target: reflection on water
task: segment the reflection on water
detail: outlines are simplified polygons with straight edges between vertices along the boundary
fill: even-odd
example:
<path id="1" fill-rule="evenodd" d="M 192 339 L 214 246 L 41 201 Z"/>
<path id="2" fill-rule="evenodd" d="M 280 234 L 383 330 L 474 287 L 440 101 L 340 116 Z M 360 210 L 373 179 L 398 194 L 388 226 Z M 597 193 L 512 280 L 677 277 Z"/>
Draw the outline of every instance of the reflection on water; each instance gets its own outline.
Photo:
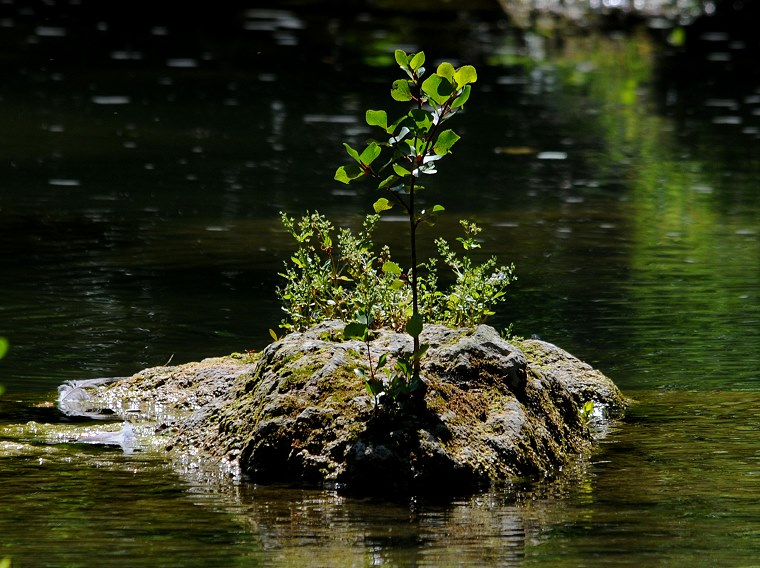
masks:
<path id="1" fill-rule="evenodd" d="M 441 13 L 434 17 L 257 8 L 206 15 L 189 6 L 182 13 L 101 11 L 88 1 L 57 10 L 43 4 L 0 3 L 0 125 L 3 186 L 0 196 L 0 332 L 13 346 L 0 365 L 0 382 L 9 388 L 0 405 L 0 542 L 20 565 L 107 565 L 144 563 L 191 566 L 264 564 L 527 565 L 751 564 L 758 555 L 758 510 L 752 498 L 757 463 L 760 291 L 760 78 L 753 63 L 758 44 L 751 34 L 725 30 L 716 19 L 699 19 L 680 34 L 658 29 L 563 38 L 514 29 L 498 12 Z M 483 252 L 517 264 L 519 279 L 495 325 L 556 342 L 604 370 L 638 401 L 593 457 L 551 483 L 531 483 L 442 505 L 428 502 L 381 503 L 349 499 L 330 492 L 231 485 L 190 468 L 169 469 L 159 451 L 121 453 L 111 445 L 82 444 L 71 432 L 85 428 L 44 405 L 63 380 L 125 375 L 139 368 L 262 347 L 281 316 L 273 300 L 276 274 L 293 245 L 283 239 L 277 213 L 319 209 L 341 224 L 356 225 L 375 198 L 370 188 L 337 188 L 331 175 L 344 158 L 341 140 L 359 144 L 370 134 L 361 119 L 365 107 L 392 109 L 384 90 L 396 74 L 388 67 L 393 48 L 426 49 L 429 57 L 476 64 L 479 84 L 457 130 L 463 138 L 447 166 L 428 186 L 448 211 L 434 230 L 421 231 L 421 246 L 431 251 L 433 236 L 456 234 L 458 213 L 485 226 Z M 403 256 L 404 244 L 396 223 L 386 222 L 377 231 Z M 46 439 L 44 424 L 64 429 L 68 438 Z"/>
<path id="2" fill-rule="evenodd" d="M 149 562 L 153 565 L 216 566 L 263 564 L 288 566 L 427 565 L 581 566 L 592 561 L 606 566 L 677 565 L 750 565 L 760 553 L 760 512 L 755 489 L 760 470 L 760 450 L 755 435 L 760 425 L 760 398 L 753 393 L 666 391 L 642 391 L 624 423 L 615 426 L 590 460 L 569 466 L 560 478 L 516 486 L 509 489 L 441 503 L 415 499 L 396 502 L 355 499 L 327 491 L 277 487 L 233 486 L 217 473 L 180 466 L 174 474 L 159 453 L 148 451 L 125 455 L 83 444 L 53 445 L 34 436 L 32 425 L 0 427 L 0 473 L 4 486 L 0 527 L 5 549 L 23 566 L 72 564 L 122 565 L 131 562 Z M 36 528 L 34 539 L 16 529 L 19 522 Z"/>

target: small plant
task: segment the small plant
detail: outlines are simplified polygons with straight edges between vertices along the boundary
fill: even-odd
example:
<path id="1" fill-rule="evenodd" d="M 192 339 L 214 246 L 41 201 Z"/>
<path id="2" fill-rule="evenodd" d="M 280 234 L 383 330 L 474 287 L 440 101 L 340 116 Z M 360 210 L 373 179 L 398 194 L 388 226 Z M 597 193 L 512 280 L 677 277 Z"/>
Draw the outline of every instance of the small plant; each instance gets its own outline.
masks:
<path id="1" fill-rule="evenodd" d="M 422 357 L 427 349 L 424 345 L 417 353 L 401 355 L 392 368 L 386 368 L 388 353 L 383 353 L 379 355 L 376 365 L 373 361 L 370 343 L 372 333 L 371 328 L 374 322 L 371 316 L 364 312 L 360 312 L 355 320 L 346 325 L 344 329 L 344 339 L 359 339 L 365 343 L 368 366 L 366 371 L 362 368 L 355 368 L 354 373 L 363 380 L 368 393 L 373 397 L 376 411 L 380 402 L 388 400 L 396 408 L 402 408 L 410 401 L 412 396 L 422 387 L 414 381 L 420 381 L 419 377 L 414 375 L 414 360 Z M 384 371 L 385 378 L 380 376 L 380 370 Z"/>
<path id="2" fill-rule="evenodd" d="M 585 402 L 579 411 L 580 417 L 583 424 L 588 428 L 594 419 L 595 405 L 593 399 Z"/>
<path id="3" fill-rule="evenodd" d="M 299 331 L 329 319 L 348 319 L 363 310 L 368 312 L 370 320 L 377 325 L 399 330 L 403 328 L 406 315 L 402 306 L 409 306 L 409 291 L 401 277 L 401 269 L 392 261 L 388 248 L 384 247 L 377 253 L 371 237 L 379 219 L 379 215 L 367 215 L 360 232 L 355 234 L 347 228 L 337 231 L 325 217 L 317 213 L 310 213 L 297 221 L 282 213 L 282 224 L 299 245 L 280 275 L 285 279 L 285 285 L 276 290 L 286 316 L 280 326 L 287 331 Z"/>
<path id="4" fill-rule="evenodd" d="M 456 253 L 445 239 L 435 239 L 438 257 L 418 262 L 416 230 L 424 223 L 431 224 L 444 209 L 441 205 L 420 209 L 417 194 L 424 187 L 418 182 L 422 175 L 436 174 L 436 163 L 449 153 L 460 136 L 440 125 L 459 112 L 469 97 L 472 85 L 478 78 L 473 66 L 454 67 L 449 63 L 441 63 L 434 74 L 423 80 L 425 53 L 409 54 L 397 49 L 395 59 L 407 77 L 394 82 L 390 91 L 394 100 L 413 103 L 410 111 L 390 124 L 384 110 L 367 110 L 366 123 L 382 130 L 382 140 L 370 140 L 361 153 L 345 143 L 345 149 L 354 162 L 336 169 L 335 179 L 346 184 L 362 178 L 373 178 L 384 195 L 373 203 L 374 214 L 367 216 L 357 235 L 347 229 L 337 230 L 322 214 L 308 213 L 298 221 L 282 214 L 283 225 L 299 245 L 281 275 L 286 284 L 276 290 L 286 316 L 279 327 L 296 332 L 328 319 L 348 321 L 343 333 L 344 339 L 358 339 L 364 343 L 368 365 L 354 371 L 364 382 L 377 407 L 381 403 L 400 409 L 423 400 L 426 386 L 420 377 L 420 363 L 428 347 L 419 343 L 424 322 L 466 327 L 482 323 L 494 313 L 494 306 L 505 299 L 505 289 L 513 279 L 514 266 L 500 266 L 493 257 L 478 265 L 469 255 L 479 248 L 480 228 L 474 222 L 460 221 L 465 235 L 457 239 L 464 253 Z M 412 264 L 407 274 L 392 258 L 387 245 L 376 251 L 372 236 L 381 214 L 395 206 L 401 206 L 408 220 Z M 387 353 L 374 360 L 371 348 L 373 329 L 381 327 L 407 332 L 413 338 L 413 350 L 390 364 Z M 441 276 L 437 269 L 442 265 L 450 274 Z"/>
<path id="5" fill-rule="evenodd" d="M 436 290 L 437 276 L 434 263 L 428 263 L 428 275 L 434 275 L 433 281 L 428 277 L 426 291 L 431 290 L 429 301 L 432 305 L 428 306 L 426 311 L 437 314 L 440 320 L 448 325 L 456 327 L 477 325 L 484 322 L 495 313 L 493 309 L 496 304 L 505 299 L 506 288 L 514 279 L 514 265 L 499 266 L 496 257 L 491 257 L 482 264 L 475 264 L 466 253 L 480 247 L 475 237 L 483 230 L 474 223 L 460 220 L 466 236 L 457 238 L 466 254 L 460 257 L 445 239 L 439 238 L 435 241 L 439 256 L 455 276 L 455 281 L 445 294 Z"/>
<path id="6" fill-rule="evenodd" d="M 367 110 L 365 117 L 368 125 L 380 128 L 383 132 L 383 139 L 370 141 L 361 152 L 344 143 L 344 147 L 354 163 L 338 168 L 334 179 L 347 184 L 364 177 L 373 178 L 386 196 L 377 200 L 373 206 L 376 213 L 387 211 L 395 205 L 400 205 L 408 217 L 411 258 L 410 282 L 412 294 L 412 312 L 405 325 L 406 332 L 413 338 L 412 373 L 410 381 L 422 387 L 419 377 L 421 350 L 419 337 L 423 327 L 423 318 L 419 309 L 419 266 L 417 256 L 417 229 L 424 222 L 432 223 L 444 207 L 436 204 L 428 209 L 419 209 L 416 193 L 424 188 L 419 182 L 420 176 L 436 174 L 436 162 L 451 152 L 451 148 L 460 138 L 453 130 L 441 128 L 443 124 L 461 110 L 469 98 L 472 84 L 478 79 L 474 66 L 466 65 L 457 69 L 449 62 L 440 63 L 435 73 L 423 80 L 425 57 L 424 51 L 409 55 L 402 50 L 395 50 L 395 60 L 407 77 L 392 83 L 391 95 L 394 100 L 413 103 L 413 108 L 392 123 L 385 110 Z"/>

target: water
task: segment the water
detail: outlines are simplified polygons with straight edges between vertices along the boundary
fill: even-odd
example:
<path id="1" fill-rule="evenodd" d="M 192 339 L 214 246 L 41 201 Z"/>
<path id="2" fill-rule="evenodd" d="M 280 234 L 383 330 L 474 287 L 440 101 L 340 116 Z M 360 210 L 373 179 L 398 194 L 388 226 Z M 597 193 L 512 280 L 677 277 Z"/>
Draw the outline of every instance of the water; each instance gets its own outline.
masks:
<path id="1" fill-rule="evenodd" d="M 667 44 L 668 30 L 583 35 L 558 41 L 511 28 L 497 13 L 410 15 L 364 11 L 253 9 L 247 11 L 107 12 L 85 3 L 63 9 L 15 2 L 0 4 L 0 132 L 0 259 L 0 332 L 12 345 L 0 366 L 0 477 L 0 555 L 10 555 L 18 566 L 154 565 L 158 566 L 263 565 L 594 565 L 744 566 L 760 557 L 760 526 L 755 489 L 760 467 L 760 359 L 760 81 L 755 64 L 757 40 L 717 19 L 699 20 L 688 28 L 686 47 Z M 77 443 L 81 428 L 117 429 L 120 424 L 72 422 L 49 404 L 63 380 L 127 375 L 144 367 L 263 347 L 281 317 L 274 296 L 278 270 L 291 248 L 279 226 L 278 210 L 294 215 L 313 208 L 354 227 L 376 197 L 370 188 L 333 183 L 334 168 L 345 162 L 341 140 L 359 144 L 371 133 L 360 121 L 365 107 L 393 109 L 385 87 L 396 77 L 389 56 L 395 47 L 424 48 L 430 57 L 477 65 L 480 77 L 467 110 L 451 126 L 463 137 L 430 186 L 448 212 L 435 229 L 422 233 L 423 248 L 439 233 L 454 237 L 459 214 L 484 226 L 483 252 L 517 264 L 518 280 L 494 325 L 555 342 L 608 373 L 636 402 L 589 459 L 570 466 L 559 480 L 520 483 L 504 491 L 438 503 L 422 500 L 379 502 L 347 498 L 328 491 L 236 485 L 185 464 L 169 465 L 159 452 L 122 453 L 118 447 Z M 379 231 L 403 256 L 404 241 L 396 223 L 386 222 Z"/>

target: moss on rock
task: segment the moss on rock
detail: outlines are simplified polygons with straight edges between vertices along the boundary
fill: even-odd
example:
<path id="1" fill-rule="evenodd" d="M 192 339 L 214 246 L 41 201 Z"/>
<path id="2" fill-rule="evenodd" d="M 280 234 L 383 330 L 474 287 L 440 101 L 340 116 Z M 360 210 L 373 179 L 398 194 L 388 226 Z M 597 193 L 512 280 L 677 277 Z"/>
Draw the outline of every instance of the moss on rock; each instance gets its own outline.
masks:
<path id="1" fill-rule="evenodd" d="M 90 395 L 119 414 L 138 406 L 144 419 L 155 420 L 174 455 L 192 454 L 236 464 L 243 476 L 258 483 L 277 482 L 331 485 L 350 491 L 463 492 L 525 476 L 546 475 L 590 448 L 593 438 L 580 410 L 590 399 L 612 418 L 624 408 L 623 396 L 606 376 L 553 345 L 537 341 L 524 341 L 519 348 L 505 341 L 489 326 L 458 330 L 428 324 L 421 339 L 430 346 L 421 372 L 428 385 L 424 407 L 412 413 L 377 409 L 352 369 L 366 365 L 366 346 L 359 341 L 335 341 L 344 323 L 326 322 L 302 333 L 293 333 L 268 346 L 261 354 L 211 359 L 185 365 L 150 369 L 109 385 L 96 385 Z M 381 329 L 370 342 L 375 362 L 381 353 L 387 353 L 391 362 L 412 348 L 409 336 Z"/>

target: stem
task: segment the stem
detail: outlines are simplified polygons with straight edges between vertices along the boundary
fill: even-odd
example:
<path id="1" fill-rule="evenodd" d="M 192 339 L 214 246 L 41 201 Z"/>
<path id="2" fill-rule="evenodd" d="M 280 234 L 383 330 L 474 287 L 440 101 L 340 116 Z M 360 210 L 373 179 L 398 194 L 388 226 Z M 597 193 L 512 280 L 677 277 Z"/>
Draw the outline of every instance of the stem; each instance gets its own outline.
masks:
<path id="1" fill-rule="evenodd" d="M 416 233 L 417 223 L 415 217 L 415 178 L 413 174 L 410 178 L 409 209 L 410 231 L 411 261 L 411 276 L 413 316 L 418 316 L 419 312 L 418 305 L 418 286 L 417 282 L 418 274 L 417 260 L 416 239 Z M 414 378 L 419 378 L 420 368 L 420 363 L 419 358 L 415 356 L 413 360 L 413 374 Z M 420 346 L 419 335 L 413 336 L 413 353 L 416 355 L 419 351 Z"/>

